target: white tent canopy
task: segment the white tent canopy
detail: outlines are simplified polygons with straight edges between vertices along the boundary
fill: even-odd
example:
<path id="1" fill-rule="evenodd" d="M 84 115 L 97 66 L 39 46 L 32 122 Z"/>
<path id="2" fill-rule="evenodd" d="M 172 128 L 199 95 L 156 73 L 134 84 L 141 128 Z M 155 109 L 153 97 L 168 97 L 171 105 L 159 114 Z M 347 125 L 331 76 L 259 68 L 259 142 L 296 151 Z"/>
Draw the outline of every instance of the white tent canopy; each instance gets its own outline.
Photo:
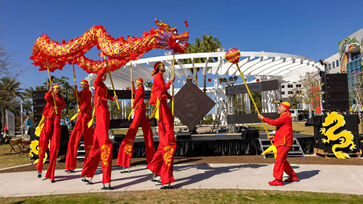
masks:
<path id="1" fill-rule="evenodd" d="M 277 77 L 287 81 L 296 81 L 307 72 L 313 72 L 323 68 L 320 63 L 309 58 L 300 56 L 280 53 L 264 52 L 241 52 L 241 58 L 239 64 L 241 70 L 245 76 L 256 76 Z M 221 52 L 197 53 L 175 55 L 175 68 L 176 78 L 186 77 L 192 74 L 188 69 L 194 69 L 199 68 L 203 70 L 202 74 L 206 72 L 209 74 L 217 75 L 221 77 L 225 75 L 239 75 L 236 65 L 226 62 L 224 56 L 226 52 Z M 136 79 L 141 77 L 146 81 L 152 81 L 152 76 L 153 66 L 156 62 L 160 61 L 164 63 L 167 70 L 171 71 L 172 67 L 172 59 L 173 57 L 169 52 L 168 55 L 140 59 L 132 62 L 133 68 L 133 78 Z M 130 63 L 127 63 L 122 69 L 112 72 L 112 76 L 114 83 L 116 89 L 123 89 L 130 86 Z M 205 59 L 203 63 L 195 63 L 196 59 Z M 92 81 L 96 75 L 89 75 L 88 80 Z M 110 82 L 108 78 L 106 81 L 106 85 L 110 88 Z M 210 59 L 213 58 L 213 63 L 206 59 Z M 182 63 L 186 61 L 191 63 Z"/>

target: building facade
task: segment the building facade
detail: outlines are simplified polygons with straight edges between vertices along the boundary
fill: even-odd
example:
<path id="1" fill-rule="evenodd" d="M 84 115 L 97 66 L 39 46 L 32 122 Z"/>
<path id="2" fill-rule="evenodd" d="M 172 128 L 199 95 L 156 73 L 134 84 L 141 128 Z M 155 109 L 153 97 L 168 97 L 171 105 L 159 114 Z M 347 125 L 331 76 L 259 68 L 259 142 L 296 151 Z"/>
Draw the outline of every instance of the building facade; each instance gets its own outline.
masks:
<path id="1" fill-rule="evenodd" d="M 327 66 L 327 70 L 329 74 L 340 73 L 341 73 L 340 60 L 340 55 L 341 54 L 337 53 L 333 55 L 332 55 L 324 60 L 324 62 L 325 62 Z"/>
<path id="2" fill-rule="evenodd" d="M 347 73 L 348 79 L 349 94 L 350 96 L 349 100 L 351 105 L 355 105 L 357 102 L 354 96 L 356 91 L 359 90 L 360 84 L 360 80 L 359 76 L 362 71 L 363 44 L 363 28 L 345 38 L 338 43 L 339 49 L 341 68 L 342 73 Z"/>

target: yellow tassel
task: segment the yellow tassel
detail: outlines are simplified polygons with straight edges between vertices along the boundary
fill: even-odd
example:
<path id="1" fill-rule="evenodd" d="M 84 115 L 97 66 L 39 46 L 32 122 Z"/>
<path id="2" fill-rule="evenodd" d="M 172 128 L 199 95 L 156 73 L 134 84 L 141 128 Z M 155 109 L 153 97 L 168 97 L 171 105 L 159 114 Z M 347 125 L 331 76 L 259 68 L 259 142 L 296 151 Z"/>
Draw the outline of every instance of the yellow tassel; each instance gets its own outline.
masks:
<path id="1" fill-rule="evenodd" d="M 92 118 L 88 123 L 87 125 L 89 126 L 87 127 L 91 127 L 93 123 L 95 112 L 95 108 L 93 108 Z"/>
<path id="2" fill-rule="evenodd" d="M 133 113 L 135 109 L 132 109 L 132 110 L 129 115 L 128 118 L 129 122 L 130 121 L 132 114 Z"/>
<path id="3" fill-rule="evenodd" d="M 269 148 L 264 151 L 261 155 L 264 155 L 272 151 L 274 155 L 274 158 L 276 158 L 277 154 L 277 149 L 275 145 L 271 145 Z"/>
<path id="4" fill-rule="evenodd" d="M 157 103 L 154 110 L 153 111 L 149 118 L 150 119 L 154 117 L 155 117 L 158 121 L 160 117 L 159 116 L 159 109 L 160 103 L 159 99 L 157 99 Z"/>
<path id="5" fill-rule="evenodd" d="M 73 116 L 72 117 L 70 120 L 71 121 L 77 118 L 77 117 L 79 113 L 77 113 Z"/>
<path id="6" fill-rule="evenodd" d="M 37 127 L 35 131 L 35 135 L 39 137 L 40 137 L 41 132 L 44 126 L 45 120 L 44 116 L 42 116 L 42 118 Z"/>

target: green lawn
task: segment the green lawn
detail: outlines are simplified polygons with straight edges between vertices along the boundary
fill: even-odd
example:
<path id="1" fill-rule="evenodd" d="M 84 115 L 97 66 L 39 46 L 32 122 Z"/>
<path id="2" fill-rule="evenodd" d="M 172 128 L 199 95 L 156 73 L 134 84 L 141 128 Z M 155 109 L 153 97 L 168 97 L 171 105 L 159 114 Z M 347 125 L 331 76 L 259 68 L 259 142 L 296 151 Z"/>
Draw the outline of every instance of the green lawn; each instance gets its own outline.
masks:
<path id="1" fill-rule="evenodd" d="M 178 189 L 174 190 L 163 190 L 143 191 L 135 192 L 131 191 L 125 192 L 116 192 L 80 194 L 46 196 L 14 198 L 0 198 L 0 203 L 57 203 L 61 204 L 66 203 L 83 203 L 87 204 L 94 203 L 141 203 L 145 204 L 150 203 L 205 203 L 207 204 L 216 203 L 276 203 L 280 204 L 287 203 L 359 203 L 363 203 L 363 196 L 353 195 L 316 193 L 304 192 L 274 191 L 246 190 L 187 190 Z"/>
<path id="2" fill-rule="evenodd" d="M 19 165 L 26 164 L 30 164 L 31 162 L 31 160 L 29 158 L 28 153 L 9 153 L 11 148 L 9 144 L 4 144 L 0 145 L 0 169 L 3 168 Z"/>

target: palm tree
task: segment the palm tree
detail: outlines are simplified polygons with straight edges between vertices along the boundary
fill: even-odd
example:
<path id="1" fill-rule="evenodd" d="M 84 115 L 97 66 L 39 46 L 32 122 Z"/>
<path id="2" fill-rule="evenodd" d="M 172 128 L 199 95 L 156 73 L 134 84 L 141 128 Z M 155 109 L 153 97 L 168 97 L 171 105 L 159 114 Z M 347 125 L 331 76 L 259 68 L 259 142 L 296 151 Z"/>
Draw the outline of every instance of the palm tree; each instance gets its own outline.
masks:
<path id="1" fill-rule="evenodd" d="M 222 45 L 219 39 L 214 37 L 210 35 L 203 34 L 202 38 L 197 38 L 195 39 L 195 43 L 188 46 L 186 53 L 194 53 L 211 52 L 215 52 L 218 48 L 222 48 Z M 195 82 L 197 82 L 197 75 L 200 69 L 198 68 L 196 69 L 196 73 L 194 73 L 194 68 L 193 70 L 191 67 L 190 71 L 191 71 L 193 75 L 195 74 L 196 77 Z M 204 63 L 206 59 L 202 58 L 204 59 L 194 59 L 194 63 Z M 206 73 L 204 73 L 204 92 L 206 92 Z M 214 58 L 210 58 L 208 62 L 214 62 L 218 60 L 219 59 Z M 183 63 L 191 63 L 190 61 L 186 61 Z M 207 69 L 206 72 L 208 71 Z"/>
<path id="2" fill-rule="evenodd" d="M 33 94 L 35 90 L 33 89 L 35 88 L 32 87 L 24 89 L 24 99 L 32 99 L 33 98 Z"/>
<path id="3" fill-rule="evenodd" d="M 3 125 L 5 121 L 5 110 L 11 107 L 17 106 L 19 104 L 18 101 L 19 99 L 23 100 L 24 96 L 21 88 L 20 87 L 20 82 L 16 81 L 16 79 L 14 78 L 8 77 L 4 77 L 0 79 L 0 97 L 1 117 L 1 121 Z"/>

